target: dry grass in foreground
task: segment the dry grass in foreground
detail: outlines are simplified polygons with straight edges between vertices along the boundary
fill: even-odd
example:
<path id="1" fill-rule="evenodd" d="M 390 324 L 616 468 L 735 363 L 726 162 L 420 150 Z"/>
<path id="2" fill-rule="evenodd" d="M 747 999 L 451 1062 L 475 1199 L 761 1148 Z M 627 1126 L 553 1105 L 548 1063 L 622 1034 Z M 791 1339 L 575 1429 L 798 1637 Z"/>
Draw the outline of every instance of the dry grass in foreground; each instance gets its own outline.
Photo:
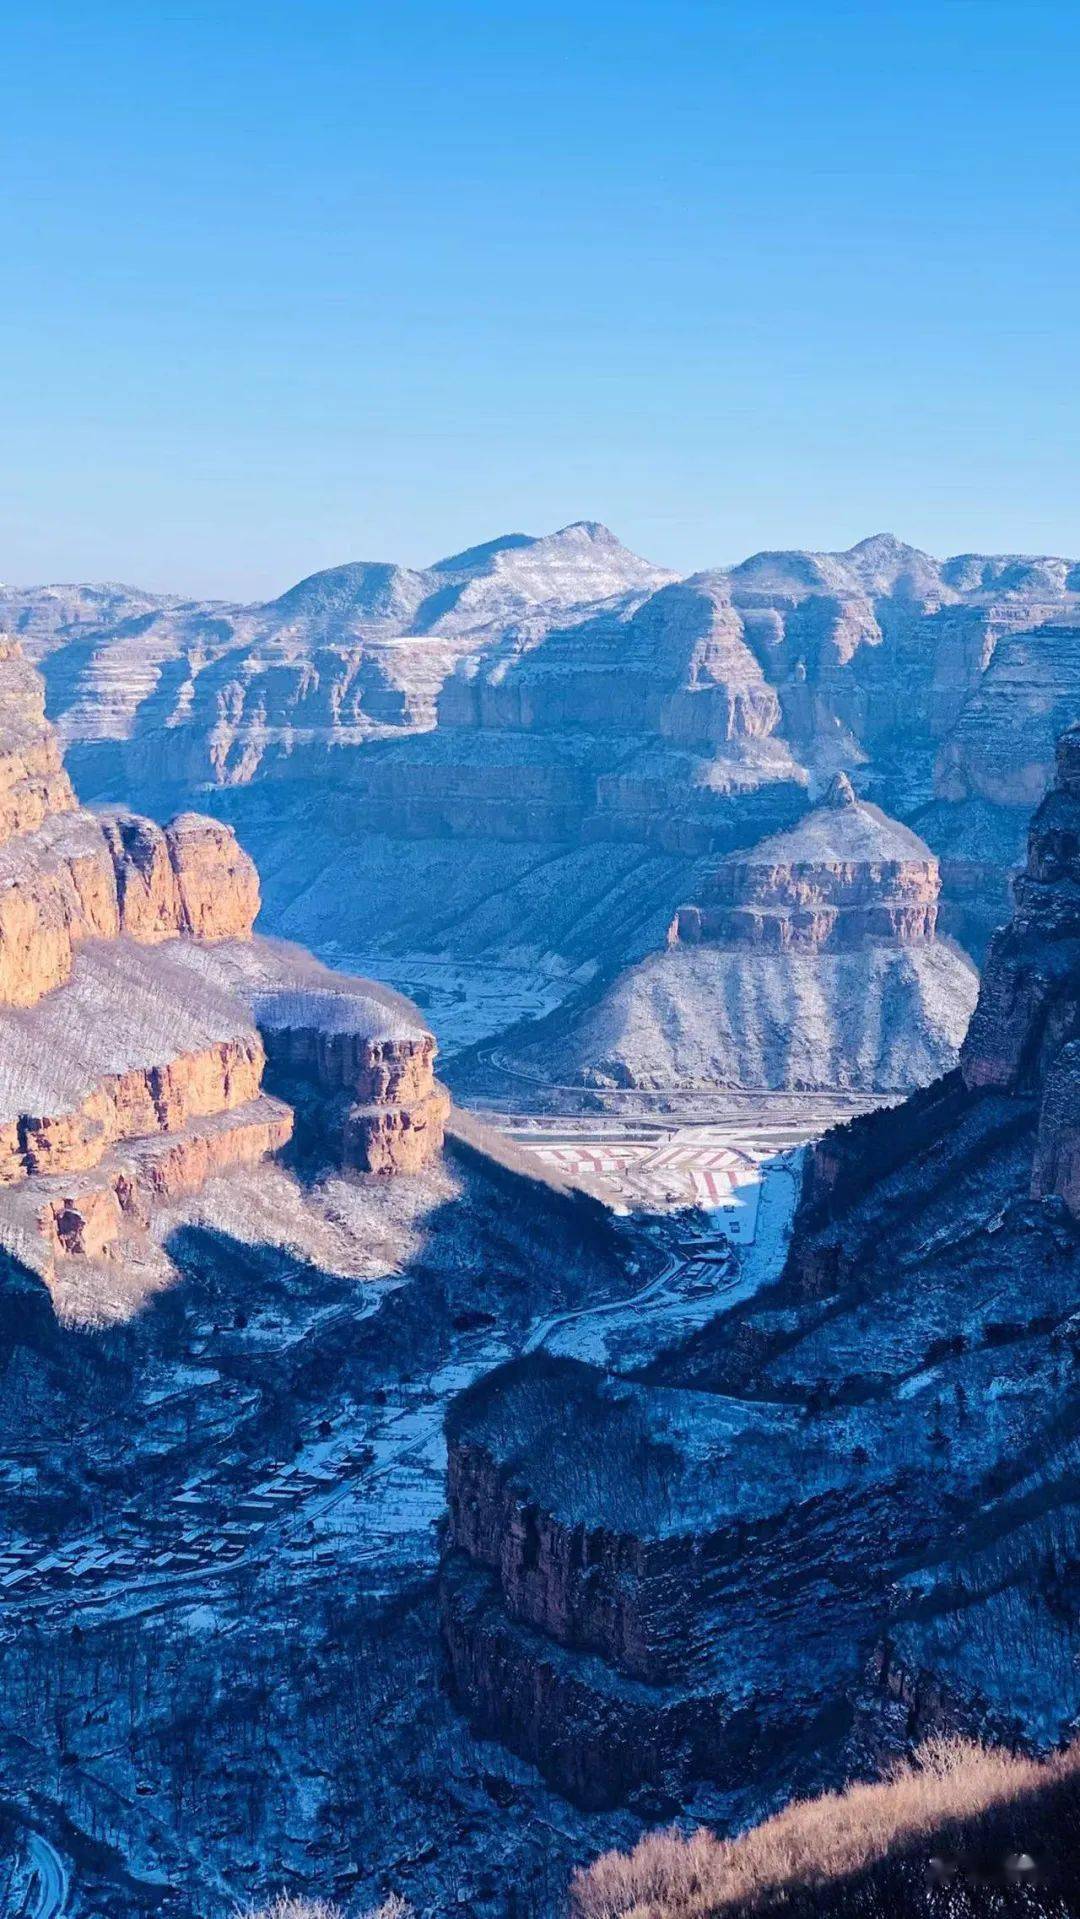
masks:
<path id="1" fill-rule="evenodd" d="M 270 1904 L 245 1913 L 242 1919 L 344 1919 L 339 1907 L 320 1899 L 294 1898 L 280 1894 Z M 414 1919 L 413 1910 L 409 1903 L 396 1894 L 391 1894 L 386 1900 L 363 1915 L 361 1919 Z"/>
<path id="2" fill-rule="evenodd" d="M 268 1905 L 242 1915 L 244 1919 L 342 1919 L 340 1909 L 323 1900 L 296 1899 L 280 1895 Z"/>
<path id="3" fill-rule="evenodd" d="M 961 1827 L 1013 1802 L 1080 1779 L 1080 1743 L 1042 1763 L 960 1739 L 939 1737 L 922 1745 L 911 1762 L 898 1767 L 881 1783 L 859 1784 L 810 1800 L 799 1801 L 734 1839 L 720 1840 L 704 1829 L 688 1837 L 674 1829 L 645 1836 L 629 1854 L 609 1852 L 575 1875 L 570 1893 L 574 1919 L 701 1919 L 737 1908 L 753 1911 L 798 1891 L 852 1879 L 943 1828 Z"/>

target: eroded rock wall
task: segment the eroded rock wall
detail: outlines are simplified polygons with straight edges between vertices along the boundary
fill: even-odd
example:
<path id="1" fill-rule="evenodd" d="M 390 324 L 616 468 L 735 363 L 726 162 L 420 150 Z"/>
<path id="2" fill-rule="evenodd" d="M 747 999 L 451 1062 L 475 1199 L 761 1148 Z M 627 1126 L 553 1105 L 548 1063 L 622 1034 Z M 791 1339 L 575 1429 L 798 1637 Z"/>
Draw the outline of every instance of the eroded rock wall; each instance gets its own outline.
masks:
<path id="1" fill-rule="evenodd" d="M 286 1144 L 293 1131 L 293 1108 L 263 1093 L 264 1048 L 255 1003 L 280 1006 L 301 973 L 320 970 L 302 955 L 252 945 L 252 928 L 260 903 L 257 871 L 230 829 L 207 817 L 183 812 L 165 826 L 117 809 L 98 817 L 78 807 L 45 714 L 41 681 L 13 645 L 0 643 L 0 1187 L 12 1189 L 0 1230 L 4 1248 L 47 1272 L 55 1259 L 116 1259 L 149 1224 L 155 1207 L 195 1191 L 222 1171 L 251 1164 Z M 323 985 L 314 1000 L 348 1009 L 348 1034 L 293 1034 L 294 1066 L 303 1065 L 322 1101 L 324 1158 L 382 1173 L 420 1170 L 440 1147 L 448 1102 L 433 1076 L 434 1041 L 405 1007 L 391 1020 L 385 1005 L 345 980 L 336 997 Z"/>
<path id="2" fill-rule="evenodd" d="M 60 1113 L 24 1113 L 0 1128 L 0 1181 L 11 1183 L 34 1175 L 83 1171 L 95 1165 L 117 1143 L 180 1131 L 193 1118 L 229 1111 L 256 1097 L 261 1087 L 264 1053 L 260 1036 L 248 1030 L 196 1053 L 180 1054 L 162 1065 L 137 1067 L 123 1074 L 105 1076 L 74 1109 Z"/>
<path id="3" fill-rule="evenodd" d="M 306 1134 L 331 1147 L 342 1163 L 368 1174 L 417 1173 L 441 1151 L 451 1100 L 434 1076 L 435 1039 L 411 1018 L 389 1018 L 364 1000 L 325 989 L 263 996 L 256 1004 L 267 1044 L 272 1080 L 300 1110 Z"/>
<path id="4" fill-rule="evenodd" d="M 705 877 L 699 901 L 679 909 L 671 939 L 692 944 L 706 939 L 723 945 L 779 951 L 798 949 L 814 952 L 860 949 L 874 944 L 917 945 L 935 938 L 940 880 L 937 859 L 915 835 L 876 808 L 858 799 L 846 774 L 836 775 L 821 806 L 793 828 L 741 854 L 731 853 Z"/>
<path id="5" fill-rule="evenodd" d="M 1080 728 L 1071 727 L 1058 741 L 1056 782 L 1034 814 L 1029 833 L 1027 866 L 1015 883 L 1015 908 L 1012 920 L 993 937 L 987 958 L 979 1001 L 962 1055 L 962 1070 L 968 1087 L 1029 1091 L 1040 1086 L 1056 1054 L 1080 1025 Z"/>

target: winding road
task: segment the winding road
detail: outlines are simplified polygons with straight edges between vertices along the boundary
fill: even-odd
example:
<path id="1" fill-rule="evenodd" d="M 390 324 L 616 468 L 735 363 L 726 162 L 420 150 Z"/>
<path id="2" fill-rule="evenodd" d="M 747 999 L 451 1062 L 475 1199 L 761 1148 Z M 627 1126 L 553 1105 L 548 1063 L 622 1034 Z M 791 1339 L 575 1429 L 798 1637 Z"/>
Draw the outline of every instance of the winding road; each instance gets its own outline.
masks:
<path id="1" fill-rule="evenodd" d="M 27 1835 L 26 1850 L 31 1867 L 31 1877 L 28 1896 L 20 1910 L 19 1919 L 62 1919 L 67 1907 L 69 1888 L 69 1875 L 63 1860 L 50 1842 L 37 1832 L 30 1831 Z"/>

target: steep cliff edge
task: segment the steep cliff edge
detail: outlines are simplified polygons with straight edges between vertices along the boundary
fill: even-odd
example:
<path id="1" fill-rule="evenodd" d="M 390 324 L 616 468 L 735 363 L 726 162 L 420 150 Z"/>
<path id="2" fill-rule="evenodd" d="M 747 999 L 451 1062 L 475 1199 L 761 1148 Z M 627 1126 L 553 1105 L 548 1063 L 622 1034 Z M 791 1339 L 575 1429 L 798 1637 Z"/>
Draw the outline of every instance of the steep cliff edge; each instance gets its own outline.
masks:
<path id="1" fill-rule="evenodd" d="M 162 826 L 119 810 L 96 816 L 79 808 L 45 715 L 41 683 L 12 644 L 0 643 L 0 770 L 5 798 L 0 849 L 0 1243 L 8 1256 L 53 1283 L 65 1262 L 113 1262 L 135 1257 L 157 1207 L 200 1190 L 218 1174 L 252 1165 L 289 1143 L 298 1109 L 324 1160 L 370 1172 L 418 1171 L 441 1146 L 448 1100 L 433 1078 L 434 1041 L 405 1002 L 381 989 L 328 972 L 304 953 L 252 937 L 259 899 L 258 873 L 228 827 L 189 812 Z M 302 1001 L 307 1052 L 291 1057 L 290 1103 L 263 1088 L 267 1032 L 275 1052 Z M 353 1081 L 331 1070 L 332 1035 L 348 1032 Z M 351 1091 L 343 1111 L 331 1115 L 326 1101 Z"/>
<path id="2" fill-rule="evenodd" d="M 565 1792 L 597 1805 L 624 1802 L 643 1790 L 673 1806 L 705 1779 L 725 1785 L 738 1775 L 773 1793 L 835 1782 L 937 1725 L 1052 1747 L 1080 1715 L 1080 1605 L 1071 1571 L 1080 1557 L 1076 1464 L 1080 1433 L 1076 1285 L 1080 1253 L 1075 1151 L 1077 1098 L 1077 735 L 1061 739 L 1056 787 L 1035 813 L 1014 922 L 995 940 L 960 1068 L 905 1102 L 834 1131 L 811 1153 L 784 1272 L 632 1382 L 594 1373 L 583 1381 L 535 1361 L 466 1402 L 449 1424 L 451 1541 L 444 1582 L 444 1629 L 454 1687 L 472 1718 L 536 1761 Z"/>
<path id="3" fill-rule="evenodd" d="M 700 902 L 680 908 L 672 932 L 673 940 L 690 943 L 705 941 L 770 950 L 838 951 L 883 941 L 912 946 L 935 937 L 940 878 L 935 857 L 918 836 L 873 805 L 858 799 L 846 774 L 835 775 L 822 804 L 788 830 L 764 840 L 744 853 L 731 853 L 704 877 Z"/>
<path id="4" fill-rule="evenodd" d="M 964 953 L 936 933 L 940 874 L 933 852 L 908 829 L 856 795 L 842 772 L 832 781 L 824 802 L 784 832 L 728 856 L 702 873 L 696 902 L 678 909 L 667 948 L 624 972 L 583 1010 L 557 1013 L 506 1051 L 510 1066 L 540 1079 L 598 1087 L 725 1086 L 756 1089 L 909 1090 L 953 1067 L 977 996 L 977 974 Z"/>

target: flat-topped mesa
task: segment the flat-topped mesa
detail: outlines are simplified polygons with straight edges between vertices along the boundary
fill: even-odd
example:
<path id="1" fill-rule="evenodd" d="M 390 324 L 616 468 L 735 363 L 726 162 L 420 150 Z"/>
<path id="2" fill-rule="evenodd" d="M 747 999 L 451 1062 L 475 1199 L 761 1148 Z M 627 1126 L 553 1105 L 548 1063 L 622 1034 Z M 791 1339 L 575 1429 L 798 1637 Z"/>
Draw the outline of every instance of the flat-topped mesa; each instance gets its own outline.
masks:
<path id="1" fill-rule="evenodd" d="M 69 978 L 30 1007 L 0 1007 L 0 1247 L 49 1279 L 58 1259 L 79 1255 L 99 1259 L 118 1256 L 130 1246 L 132 1233 L 144 1234 L 154 1205 L 197 1190 L 211 1177 L 285 1145 L 292 1131 L 292 1111 L 261 1091 L 265 1051 L 250 1011 L 226 982 L 194 977 L 181 956 L 196 943 L 177 939 L 153 946 L 115 937 L 90 939 L 77 950 Z"/>
<path id="2" fill-rule="evenodd" d="M 453 1689 L 482 1734 L 499 1736 L 573 1799 L 595 1807 L 617 1803 L 642 1785 L 678 1792 L 694 1776 L 732 1785 L 772 1747 L 787 1745 L 813 1720 L 834 1671 L 858 1636 L 879 1581 L 862 1556 L 904 1547 L 911 1535 L 912 1483 L 926 1454 L 926 1435 L 904 1409 L 889 1419 L 890 1467 L 870 1496 L 847 1443 L 815 1420 L 793 1421 L 790 1408 L 629 1382 L 574 1361 L 536 1355 L 497 1371 L 460 1397 L 447 1419 L 449 1529 L 440 1585 L 442 1627 Z M 813 1643 L 800 1645 L 793 1617 Z"/>
<path id="3" fill-rule="evenodd" d="M 117 809 L 96 816 L 78 807 L 45 716 L 40 679 L 14 649 L 0 643 L 0 822 L 9 828 L 0 847 L 0 1249 L 51 1279 L 61 1258 L 115 1259 L 145 1233 L 156 1205 L 199 1190 L 216 1174 L 255 1162 L 290 1141 L 293 1108 L 262 1088 L 266 1052 L 255 1001 L 278 1048 L 285 1043 L 320 1088 L 325 1160 L 385 1172 L 419 1169 L 441 1145 L 448 1100 L 433 1078 L 434 1041 L 402 1000 L 328 972 L 303 953 L 252 939 L 259 900 L 258 872 L 228 826 L 187 811 L 164 826 Z"/>
<path id="4" fill-rule="evenodd" d="M 185 937 L 142 942 L 124 938 L 91 942 L 77 953 L 71 980 L 29 1010 L 0 1009 L 0 1186 L 12 1189 L 0 1210 L 0 1245 L 49 1277 L 58 1258 L 116 1259 L 147 1231 L 157 1207 L 202 1189 L 216 1175 L 253 1164 L 288 1144 L 296 1127 L 319 1164 L 387 1175 L 420 1171 L 440 1149 L 450 1100 L 432 1076 L 435 1042 L 406 1004 L 366 982 L 332 974 L 298 949 L 253 938 L 210 942 Z M 262 1084 L 268 1049 L 274 1059 L 271 1091 Z"/>
<path id="5" fill-rule="evenodd" d="M 940 881 L 937 859 L 918 836 L 873 805 L 857 797 L 846 774 L 837 773 L 822 804 L 792 828 L 723 858 L 706 881 L 701 902 L 680 908 L 672 928 L 671 942 L 713 941 L 721 944 L 769 949 L 849 950 L 874 944 L 915 945 L 935 939 Z"/>
<path id="6" fill-rule="evenodd" d="M 331 1140 L 345 1165 L 378 1175 L 420 1171 L 441 1148 L 450 1107 L 449 1095 L 434 1079 L 435 1041 L 407 1004 L 395 995 L 331 986 L 298 987 L 255 996 L 254 1012 L 265 1040 L 272 1075 L 324 1143 Z"/>

